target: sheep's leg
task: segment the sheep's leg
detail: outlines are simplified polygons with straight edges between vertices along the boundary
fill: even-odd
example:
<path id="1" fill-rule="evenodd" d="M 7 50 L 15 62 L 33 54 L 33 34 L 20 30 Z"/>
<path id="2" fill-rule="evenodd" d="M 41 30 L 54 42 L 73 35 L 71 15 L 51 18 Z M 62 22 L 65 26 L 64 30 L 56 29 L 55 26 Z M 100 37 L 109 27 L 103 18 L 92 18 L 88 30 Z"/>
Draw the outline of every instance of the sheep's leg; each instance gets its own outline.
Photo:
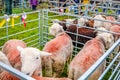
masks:
<path id="1" fill-rule="evenodd" d="M 53 77 L 60 77 L 64 69 L 64 65 L 66 65 L 64 63 L 55 61 L 53 64 L 53 70 L 54 74 L 53 72 Z"/>
<path id="2" fill-rule="evenodd" d="M 69 58 L 68 56 L 67 63 L 67 67 L 69 67 L 70 63 L 72 60 L 72 53 Z M 67 74 L 69 72 L 68 68 L 67 70 Z"/>
<path id="3" fill-rule="evenodd" d="M 47 57 L 46 61 L 45 62 L 45 76 L 50 77 L 52 77 L 52 62 L 50 58 L 51 57 Z"/>
<path id="4" fill-rule="evenodd" d="M 70 68 L 68 74 L 68 78 L 72 79 L 73 80 L 74 80 L 74 69 L 72 68 Z"/>

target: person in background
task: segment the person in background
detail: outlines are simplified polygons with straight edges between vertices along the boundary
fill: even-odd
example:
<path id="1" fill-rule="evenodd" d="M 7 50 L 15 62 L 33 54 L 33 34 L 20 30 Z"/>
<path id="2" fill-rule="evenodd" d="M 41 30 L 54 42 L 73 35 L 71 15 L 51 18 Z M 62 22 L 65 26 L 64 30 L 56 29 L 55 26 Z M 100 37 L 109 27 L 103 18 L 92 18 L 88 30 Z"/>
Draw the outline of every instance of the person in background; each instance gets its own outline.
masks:
<path id="1" fill-rule="evenodd" d="M 36 8 L 39 2 L 37 1 L 39 0 L 30 0 L 30 3 L 32 7 L 32 10 L 36 10 Z"/>
<path id="2" fill-rule="evenodd" d="M 5 14 L 10 15 L 12 14 L 12 0 L 5 0 L 5 6 L 6 6 L 5 10 Z"/>
<path id="3" fill-rule="evenodd" d="M 25 7 L 23 8 L 27 8 L 26 4 L 27 0 L 19 0 L 19 4 L 20 8 Z"/>

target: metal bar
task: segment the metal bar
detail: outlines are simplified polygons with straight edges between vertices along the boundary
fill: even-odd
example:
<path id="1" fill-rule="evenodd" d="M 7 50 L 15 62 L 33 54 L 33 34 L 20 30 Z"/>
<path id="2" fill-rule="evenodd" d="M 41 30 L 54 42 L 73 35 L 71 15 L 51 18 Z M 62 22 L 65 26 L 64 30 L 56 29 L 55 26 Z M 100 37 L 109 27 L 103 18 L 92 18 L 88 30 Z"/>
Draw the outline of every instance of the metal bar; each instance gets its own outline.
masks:
<path id="1" fill-rule="evenodd" d="M 0 67 L 6 70 L 17 77 L 23 80 L 36 80 L 32 78 L 33 77 L 28 76 L 21 72 L 5 64 L 0 61 Z"/>
<path id="2" fill-rule="evenodd" d="M 117 73 L 117 69 L 118 69 L 120 65 L 120 61 L 112 73 L 108 80 L 112 80 L 112 78 L 115 74 L 116 71 Z"/>
<path id="3" fill-rule="evenodd" d="M 98 80 L 101 80 L 108 71 L 113 64 L 119 56 L 120 54 L 120 52 L 119 52 L 112 61 L 109 65 L 108 67 L 107 65 L 107 67 L 99 78 Z"/>
<path id="4" fill-rule="evenodd" d="M 8 22 L 6 22 L 6 37 L 5 37 L 8 41 L 9 39 L 9 37 L 8 30 L 9 32 L 8 27 Z"/>
<path id="5" fill-rule="evenodd" d="M 120 76 L 120 70 L 119 70 L 114 79 L 115 80 L 117 80 L 117 77 Z"/>
<path id="6" fill-rule="evenodd" d="M 97 66 L 98 68 L 100 64 L 106 59 L 109 54 L 110 56 L 110 54 L 114 49 L 115 48 L 119 45 L 120 41 L 120 37 L 113 45 L 113 46 L 108 49 L 103 55 L 104 56 L 101 56 L 89 69 L 77 80 L 86 80 L 97 68 Z"/>
<path id="7" fill-rule="evenodd" d="M 38 43 L 40 47 L 41 37 L 41 30 L 40 25 L 41 27 L 40 23 L 41 25 L 40 20 L 41 18 L 40 17 L 41 13 L 39 9 L 38 18 L 38 34 L 39 42 Z"/>

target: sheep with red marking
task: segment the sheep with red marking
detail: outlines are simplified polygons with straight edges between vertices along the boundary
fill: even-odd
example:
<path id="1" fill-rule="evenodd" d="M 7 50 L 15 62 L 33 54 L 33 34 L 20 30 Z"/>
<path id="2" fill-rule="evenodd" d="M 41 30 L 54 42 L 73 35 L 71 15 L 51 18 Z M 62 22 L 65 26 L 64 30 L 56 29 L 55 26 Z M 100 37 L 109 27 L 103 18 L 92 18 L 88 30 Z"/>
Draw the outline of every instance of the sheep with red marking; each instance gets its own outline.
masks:
<path id="1" fill-rule="evenodd" d="M 118 34 L 113 34 L 114 38 L 114 41 L 117 41 L 120 37 L 120 25 L 116 25 L 118 24 L 114 25 L 110 28 L 110 31 L 117 33 Z M 115 50 L 115 52 L 118 52 L 120 49 L 119 45 Z"/>
<path id="2" fill-rule="evenodd" d="M 64 67 L 65 67 L 65 63 L 70 60 L 73 50 L 73 46 L 71 38 L 64 32 L 62 32 L 57 34 L 56 33 L 56 37 L 48 42 L 46 44 L 43 49 L 43 51 L 45 51 L 52 54 L 52 55 L 47 57 L 43 57 L 42 62 L 43 60 L 42 64 L 43 63 L 45 67 L 45 76 L 50 76 L 59 77 L 63 71 Z"/>
<path id="3" fill-rule="evenodd" d="M 0 61 L 10 66 L 11 66 L 11 65 L 7 57 L 4 53 L 0 51 Z M 3 69 L 0 68 L 0 73 L 3 72 Z"/>
<path id="4" fill-rule="evenodd" d="M 83 74 L 97 61 L 105 52 L 105 48 L 109 41 L 107 41 L 108 39 L 106 38 L 111 38 L 112 34 L 108 33 L 104 34 L 106 33 L 102 34 L 101 32 L 100 34 L 98 33 L 97 37 L 94 38 L 86 42 L 84 46 L 80 52 L 79 50 L 79 53 L 75 56 L 70 64 L 69 69 L 68 78 L 71 78 L 72 80 L 76 80 Z M 88 79 L 89 80 L 98 80 L 99 76 L 101 75 L 105 68 L 106 62 L 104 61 L 96 70 Z M 103 36 L 104 35 L 106 36 Z"/>
<path id="5" fill-rule="evenodd" d="M 16 68 L 22 72 L 30 76 L 33 75 L 37 75 L 42 76 L 41 61 L 41 56 L 45 56 L 50 55 L 52 54 L 42 51 L 41 51 L 38 49 L 31 47 L 26 47 L 26 45 L 23 41 L 19 40 L 11 40 L 7 41 L 4 45 L 2 50 L 7 56 L 11 64 L 14 68 Z"/>
<path id="6" fill-rule="evenodd" d="M 20 80 L 20 79 L 10 73 L 6 71 L 3 71 L 0 75 L 0 80 Z"/>
<path id="7" fill-rule="evenodd" d="M 17 46 L 26 47 L 26 43 L 21 40 L 13 39 L 11 40 L 7 40 L 9 41 L 5 42 L 4 46 L 3 44 L 2 52 L 6 54 L 5 55 L 8 57 L 8 61 L 9 60 L 11 65 L 16 68 L 19 68 L 20 64 L 21 66 L 20 60 L 19 51 L 17 50 Z"/>
<path id="8" fill-rule="evenodd" d="M 110 30 L 110 29 L 113 25 L 113 23 L 108 22 L 104 22 L 104 28 L 108 30 Z M 109 21 L 113 21 L 113 22 L 117 20 L 112 16 L 106 16 L 105 19 Z"/>

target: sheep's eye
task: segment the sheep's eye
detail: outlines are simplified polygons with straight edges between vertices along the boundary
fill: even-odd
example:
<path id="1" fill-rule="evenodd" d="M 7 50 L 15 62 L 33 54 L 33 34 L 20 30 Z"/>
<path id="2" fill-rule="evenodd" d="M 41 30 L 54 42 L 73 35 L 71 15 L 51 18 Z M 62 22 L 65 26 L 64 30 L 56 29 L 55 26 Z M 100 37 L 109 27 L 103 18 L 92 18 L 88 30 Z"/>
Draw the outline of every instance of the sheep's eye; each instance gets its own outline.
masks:
<path id="1" fill-rule="evenodd" d="M 39 57 L 36 57 L 36 59 L 39 59 Z"/>

